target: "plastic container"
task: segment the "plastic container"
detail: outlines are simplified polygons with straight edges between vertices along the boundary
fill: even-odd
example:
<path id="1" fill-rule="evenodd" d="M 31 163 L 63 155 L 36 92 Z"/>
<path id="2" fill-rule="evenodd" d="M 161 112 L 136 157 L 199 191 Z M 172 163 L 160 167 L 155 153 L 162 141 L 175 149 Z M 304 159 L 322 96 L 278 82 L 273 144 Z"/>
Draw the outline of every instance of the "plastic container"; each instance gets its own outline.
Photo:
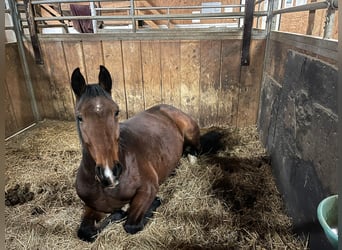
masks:
<path id="1" fill-rule="evenodd" d="M 324 231 L 326 236 L 335 249 L 339 248 L 338 247 L 338 195 L 332 195 L 322 200 L 319 204 L 317 209 L 317 213 L 318 219 Z"/>

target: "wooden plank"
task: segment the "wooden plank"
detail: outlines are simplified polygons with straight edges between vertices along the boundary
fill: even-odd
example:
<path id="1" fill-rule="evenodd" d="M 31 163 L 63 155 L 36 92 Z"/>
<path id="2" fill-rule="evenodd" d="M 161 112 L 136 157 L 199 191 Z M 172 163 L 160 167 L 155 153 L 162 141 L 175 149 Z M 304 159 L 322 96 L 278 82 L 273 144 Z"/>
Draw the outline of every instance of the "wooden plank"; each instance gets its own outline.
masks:
<path id="1" fill-rule="evenodd" d="M 126 91 L 127 105 L 128 118 L 135 114 L 145 109 L 144 103 L 143 84 L 142 77 L 141 56 L 141 52 L 140 41 L 122 41 L 123 60 Z"/>
<path id="2" fill-rule="evenodd" d="M 162 74 L 161 78 L 162 82 L 162 102 L 168 104 L 172 105 L 176 107 L 181 108 L 181 103 L 180 80 L 180 41 L 169 41 L 165 40 L 160 42 L 161 50 L 161 68 Z"/>
<path id="3" fill-rule="evenodd" d="M 42 118 L 47 117 L 54 117 L 55 112 L 53 108 L 52 100 L 52 96 L 49 90 L 49 75 L 47 74 L 47 70 L 46 65 L 36 64 L 35 62 L 35 58 L 33 49 L 30 42 L 24 43 L 26 57 L 29 68 L 32 85 L 35 95 L 37 105 L 39 114 Z M 42 49 L 42 55 L 44 60 L 44 52 Z"/>
<path id="4" fill-rule="evenodd" d="M 98 83 L 99 67 L 104 64 L 103 63 L 102 46 L 101 41 L 91 41 L 87 40 L 82 42 L 83 46 L 83 54 L 86 72 L 86 79 L 89 84 L 94 83 Z"/>
<path id="5" fill-rule="evenodd" d="M 8 89 L 8 95 L 11 102 L 12 109 L 8 110 L 14 113 L 11 115 L 14 116 L 16 121 L 16 126 L 15 130 L 19 130 L 24 128 L 32 124 L 35 120 L 32 109 L 31 104 L 31 100 L 25 82 L 24 72 L 23 71 L 20 64 L 18 65 L 20 59 L 16 43 L 12 46 L 6 46 L 6 55 L 5 62 L 6 68 L 5 81 L 7 85 Z"/>
<path id="6" fill-rule="evenodd" d="M 127 107 L 126 103 L 127 103 L 125 92 L 124 70 L 123 69 L 123 61 L 121 41 L 103 41 L 103 48 L 104 64 L 111 74 L 113 83 L 112 96 L 115 102 L 119 105 L 120 109 L 120 119 L 127 119 Z"/>
<path id="7" fill-rule="evenodd" d="M 251 43 L 251 56 L 250 67 L 243 66 L 241 69 L 241 83 L 239 93 L 239 101 L 238 112 L 237 127 L 243 127 L 256 124 L 259 104 L 260 94 L 260 89 L 262 74 L 263 63 L 265 47 L 265 41 L 259 40 L 253 40 Z"/>
<path id="8" fill-rule="evenodd" d="M 200 90 L 199 86 L 200 74 L 200 41 L 181 41 L 181 80 L 181 109 L 190 115 L 198 121 L 199 117 L 199 108 L 200 96 L 199 94 Z"/>
<path id="9" fill-rule="evenodd" d="M 70 41 L 64 41 L 63 44 L 64 51 L 67 70 L 69 87 L 73 102 L 73 108 L 75 105 L 75 97 L 72 90 L 71 85 L 71 75 L 73 71 L 77 68 L 80 68 L 80 70 L 84 75 L 85 73 L 85 69 L 82 50 L 82 45 L 80 42 Z"/>
<path id="10" fill-rule="evenodd" d="M 220 89 L 220 78 L 221 56 L 221 41 L 217 40 L 202 40 L 200 43 L 201 47 L 200 49 L 201 59 L 200 86 L 199 119 L 199 125 L 202 127 L 206 127 L 213 126 L 217 120 L 218 108 L 218 97 Z"/>
<path id="11" fill-rule="evenodd" d="M 73 98 L 70 91 L 70 83 L 64 53 L 63 44 L 60 42 L 48 42 L 44 44 L 44 57 L 46 61 L 46 67 L 49 77 L 49 90 L 53 99 L 49 100 L 52 104 L 54 111 L 49 118 L 67 120 L 74 120 L 74 115 Z"/>
<path id="12" fill-rule="evenodd" d="M 227 125 L 231 126 L 236 127 L 238 102 L 238 96 L 240 76 L 240 62 L 241 40 L 223 40 L 222 43 L 221 58 L 222 56 L 221 77 L 221 83 L 220 90 L 218 97 L 218 115 L 216 121 L 217 125 L 227 126 Z"/>
<path id="13" fill-rule="evenodd" d="M 5 115 L 5 137 L 7 137 L 13 134 L 19 130 L 18 127 L 16 120 L 12 103 L 9 93 L 7 83 L 7 82 L 5 79 L 3 88 L 4 90 L 4 95 Z"/>
<path id="14" fill-rule="evenodd" d="M 161 73 L 160 56 L 161 58 L 160 51 L 160 43 L 157 39 L 157 41 L 141 41 L 142 68 L 144 93 L 145 107 L 147 108 L 153 105 L 161 103 Z"/>

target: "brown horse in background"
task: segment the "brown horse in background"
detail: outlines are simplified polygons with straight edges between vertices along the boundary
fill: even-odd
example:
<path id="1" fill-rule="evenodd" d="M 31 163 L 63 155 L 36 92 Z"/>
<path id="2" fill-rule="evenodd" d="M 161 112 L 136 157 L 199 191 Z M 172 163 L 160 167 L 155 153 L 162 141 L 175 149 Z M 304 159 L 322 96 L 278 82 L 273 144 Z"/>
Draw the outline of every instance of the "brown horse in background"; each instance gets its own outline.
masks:
<path id="1" fill-rule="evenodd" d="M 99 84 L 87 85 L 83 76 L 77 67 L 71 75 L 71 84 L 76 97 L 76 106 L 75 111 L 77 126 L 82 147 L 82 159 L 77 173 L 76 184 L 77 193 L 85 204 L 85 209 L 78 232 L 78 238 L 87 241 L 93 241 L 101 230 L 111 222 L 126 219 L 124 226 L 125 231 L 132 234 L 142 230 L 148 219 L 160 204 L 157 194 L 160 184 L 173 172 L 182 156 L 184 148 L 188 148 L 190 154 L 195 155 L 200 149 L 200 131 L 198 126 L 192 118 L 178 109 L 168 105 L 158 105 L 140 113 L 122 123 L 118 122 L 119 107 L 111 98 L 112 80 L 110 74 L 104 66 L 100 66 L 99 79 Z M 121 209 L 129 203 L 127 211 Z M 106 214 L 111 214 L 103 220 Z"/>

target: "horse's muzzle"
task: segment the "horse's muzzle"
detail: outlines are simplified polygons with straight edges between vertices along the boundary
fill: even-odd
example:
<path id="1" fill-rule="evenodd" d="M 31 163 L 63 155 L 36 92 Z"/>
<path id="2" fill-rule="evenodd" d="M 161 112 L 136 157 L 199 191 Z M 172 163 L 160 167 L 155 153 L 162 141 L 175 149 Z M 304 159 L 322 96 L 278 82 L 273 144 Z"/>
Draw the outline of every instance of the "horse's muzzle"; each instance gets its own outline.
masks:
<path id="1" fill-rule="evenodd" d="M 122 169 L 122 165 L 118 162 L 116 162 L 112 168 L 105 167 L 101 165 L 97 165 L 95 168 L 95 179 L 101 183 L 104 187 L 116 187 L 119 183 L 119 176 L 121 175 Z"/>

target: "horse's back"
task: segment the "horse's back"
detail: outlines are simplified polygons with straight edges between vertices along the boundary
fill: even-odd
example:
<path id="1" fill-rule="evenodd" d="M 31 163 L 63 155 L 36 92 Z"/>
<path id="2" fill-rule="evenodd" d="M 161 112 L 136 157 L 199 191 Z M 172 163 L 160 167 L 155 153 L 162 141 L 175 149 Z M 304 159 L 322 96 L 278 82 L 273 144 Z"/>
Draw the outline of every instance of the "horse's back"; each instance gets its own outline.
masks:
<path id="1" fill-rule="evenodd" d="M 137 159 L 140 169 L 149 164 L 153 166 L 157 172 L 158 176 L 162 179 L 166 178 L 177 165 L 183 152 L 184 146 L 190 137 L 194 137 L 196 142 L 193 144 L 199 144 L 199 128 L 192 118 L 173 106 L 163 104 L 154 106 L 136 115 L 120 124 L 120 143 L 126 155 L 133 152 Z"/>

